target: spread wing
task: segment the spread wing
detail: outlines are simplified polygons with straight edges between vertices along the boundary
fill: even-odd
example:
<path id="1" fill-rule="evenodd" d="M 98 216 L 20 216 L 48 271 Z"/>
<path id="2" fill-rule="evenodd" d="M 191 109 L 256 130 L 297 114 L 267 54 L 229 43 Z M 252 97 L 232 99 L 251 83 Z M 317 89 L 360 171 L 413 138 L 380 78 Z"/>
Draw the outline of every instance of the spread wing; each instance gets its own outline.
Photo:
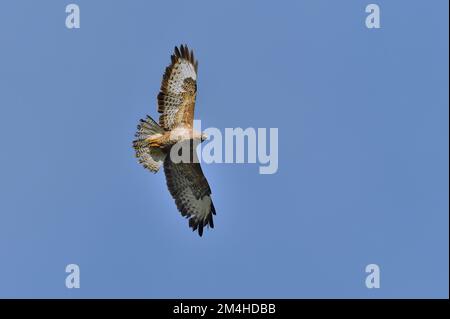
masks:
<path id="1" fill-rule="evenodd" d="M 178 126 L 193 127 L 194 110 L 197 87 L 196 83 L 198 63 L 194 58 L 193 50 L 189 51 L 188 47 L 181 45 L 179 50 L 176 46 L 174 53 L 171 57 L 171 63 L 166 69 L 163 78 L 160 91 L 158 95 L 158 112 L 161 113 L 159 120 L 160 125 L 166 130 L 171 130 Z"/>
<path id="2" fill-rule="evenodd" d="M 184 217 L 189 218 L 189 225 L 194 231 L 198 229 L 199 236 L 202 236 L 204 226 L 209 226 L 214 229 L 213 217 L 216 213 L 211 197 L 211 189 L 202 171 L 200 164 L 195 162 L 187 163 L 174 163 L 168 155 L 164 162 L 164 170 L 169 191 L 174 199 L 178 209 Z"/>

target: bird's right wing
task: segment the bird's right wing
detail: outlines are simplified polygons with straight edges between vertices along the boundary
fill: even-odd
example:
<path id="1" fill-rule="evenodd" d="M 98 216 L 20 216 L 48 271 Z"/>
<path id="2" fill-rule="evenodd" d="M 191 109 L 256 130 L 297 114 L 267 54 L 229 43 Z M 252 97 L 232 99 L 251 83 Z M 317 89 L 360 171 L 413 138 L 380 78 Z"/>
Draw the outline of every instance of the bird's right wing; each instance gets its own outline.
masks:
<path id="1" fill-rule="evenodd" d="M 181 45 L 179 50 L 176 46 L 174 53 L 171 57 L 171 63 L 166 69 L 163 78 L 160 91 L 158 95 L 158 112 L 161 113 L 159 120 L 159 124 L 166 130 L 171 130 L 177 126 L 192 127 L 193 125 L 195 103 L 197 88 L 197 74 L 198 62 L 196 61 L 192 50 L 190 51 L 187 46 Z"/>

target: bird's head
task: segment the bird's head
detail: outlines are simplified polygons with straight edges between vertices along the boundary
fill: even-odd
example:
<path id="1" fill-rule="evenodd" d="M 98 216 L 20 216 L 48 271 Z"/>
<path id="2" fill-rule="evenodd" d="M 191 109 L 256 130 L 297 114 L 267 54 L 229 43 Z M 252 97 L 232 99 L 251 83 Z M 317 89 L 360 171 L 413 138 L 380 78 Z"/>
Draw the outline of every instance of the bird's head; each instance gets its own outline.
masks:
<path id="1" fill-rule="evenodd" d="M 204 132 L 201 132 L 201 142 L 202 142 L 208 139 L 209 136 Z"/>

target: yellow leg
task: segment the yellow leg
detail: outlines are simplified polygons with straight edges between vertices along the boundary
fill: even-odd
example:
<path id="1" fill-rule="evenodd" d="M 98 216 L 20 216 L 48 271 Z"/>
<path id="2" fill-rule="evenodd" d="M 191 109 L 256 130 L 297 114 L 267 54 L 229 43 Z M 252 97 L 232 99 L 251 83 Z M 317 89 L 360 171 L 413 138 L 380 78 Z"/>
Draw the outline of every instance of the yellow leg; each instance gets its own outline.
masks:
<path id="1" fill-rule="evenodd" d="M 161 136 L 157 136 L 155 137 L 151 137 L 146 139 L 146 141 L 150 147 L 155 147 L 160 148 L 162 146 L 161 141 Z"/>

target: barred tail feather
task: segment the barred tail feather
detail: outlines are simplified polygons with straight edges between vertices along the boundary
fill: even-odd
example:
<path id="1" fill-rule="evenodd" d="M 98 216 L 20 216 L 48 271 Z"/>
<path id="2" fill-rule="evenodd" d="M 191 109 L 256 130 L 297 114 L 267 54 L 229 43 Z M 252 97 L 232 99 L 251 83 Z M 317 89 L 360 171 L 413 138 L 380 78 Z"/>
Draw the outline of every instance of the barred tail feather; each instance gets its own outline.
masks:
<path id="1" fill-rule="evenodd" d="M 135 135 L 136 138 L 133 142 L 133 146 L 135 150 L 138 160 L 145 168 L 150 170 L 151 172 L 156 173 L 159 169 L 163 163 L 166 155 L 160 148 L 150 147 L 146 141 L 150 137 L 157 134 L 161 134 L 165 131 L 148 115 L 145 119 L 141 119 L 137 127 L 137 131 Z"/>

